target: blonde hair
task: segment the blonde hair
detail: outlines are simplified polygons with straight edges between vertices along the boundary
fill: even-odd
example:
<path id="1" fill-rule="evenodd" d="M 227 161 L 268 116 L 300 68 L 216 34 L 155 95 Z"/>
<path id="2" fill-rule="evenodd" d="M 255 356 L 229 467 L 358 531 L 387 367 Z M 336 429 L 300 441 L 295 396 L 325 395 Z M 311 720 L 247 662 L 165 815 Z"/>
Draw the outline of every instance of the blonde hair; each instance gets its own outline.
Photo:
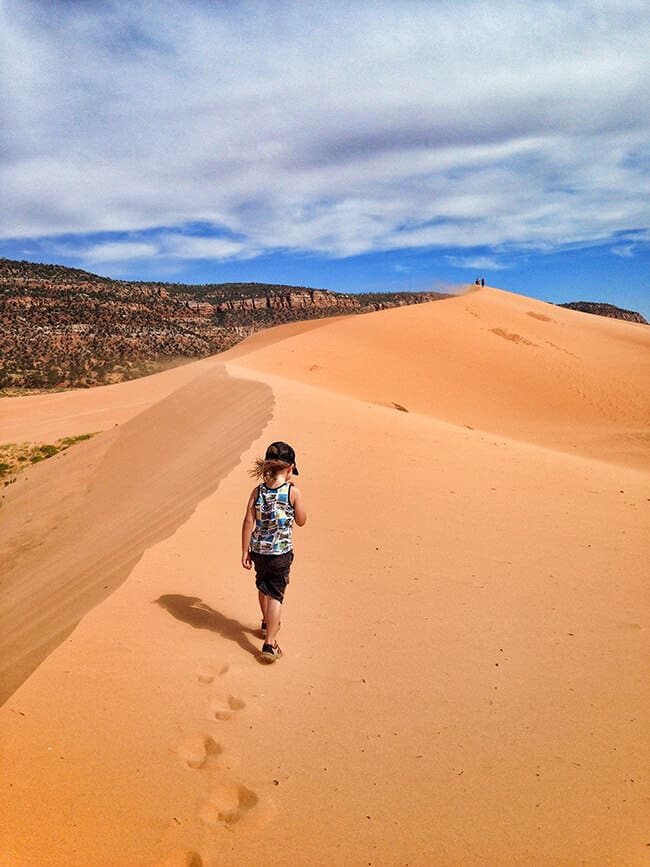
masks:
<path id="1" fill-rule="evenodd" d="M 265 482 L 273 481 L 280 472 L 287 470 L 292 464 L 276 459 L 271 460 L 258 458 L 249 471 L 249 475 L 254 478 L 261 479 Z"/>

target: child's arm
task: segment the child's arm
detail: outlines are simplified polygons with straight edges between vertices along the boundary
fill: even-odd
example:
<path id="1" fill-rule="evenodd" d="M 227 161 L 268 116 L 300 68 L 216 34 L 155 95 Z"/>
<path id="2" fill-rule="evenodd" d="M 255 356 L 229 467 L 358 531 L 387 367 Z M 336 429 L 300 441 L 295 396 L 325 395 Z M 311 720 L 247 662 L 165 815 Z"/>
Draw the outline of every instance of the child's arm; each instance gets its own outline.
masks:
<path id="1" fill-rule="evenodd" d="M 242 556 L 241 561 L 244 568 L 250 570 L 253 564 L 250 555 L 250 542 L 255 523 L 255 510 L 254 506 L 257 494 L 258 487 L 254 488 L 249 497 L 242 525 Z"/>
<path id="2" fill-rule="evenodd" d="M 294 519 L 296 524 L 301 527 L 305 525 L 307 518 L 307 514 L 304 505 L 302 494 L 299 488 L 292 484 L 291 491 L 291 497 L 294 510 Z"/>

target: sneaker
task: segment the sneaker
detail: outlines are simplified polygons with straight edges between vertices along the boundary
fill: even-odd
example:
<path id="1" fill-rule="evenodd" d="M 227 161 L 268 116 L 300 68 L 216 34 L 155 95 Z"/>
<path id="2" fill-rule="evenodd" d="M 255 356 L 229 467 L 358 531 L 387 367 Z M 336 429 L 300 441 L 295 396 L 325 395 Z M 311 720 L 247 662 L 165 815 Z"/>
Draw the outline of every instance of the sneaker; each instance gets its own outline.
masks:
<path id="1" fill-rule="evenodd" d="M 266 663 L 272 663 L 282 657 L 282 652 L 276 641 L 273 645 L 264 642 L 261 653 L 260 661 Z"/>

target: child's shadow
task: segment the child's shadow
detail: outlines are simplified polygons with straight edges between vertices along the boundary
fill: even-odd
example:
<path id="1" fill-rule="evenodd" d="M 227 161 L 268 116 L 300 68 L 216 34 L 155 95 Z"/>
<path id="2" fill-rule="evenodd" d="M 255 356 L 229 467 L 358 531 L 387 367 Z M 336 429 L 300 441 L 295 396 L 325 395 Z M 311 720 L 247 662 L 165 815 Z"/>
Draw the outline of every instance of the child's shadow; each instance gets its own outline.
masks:
<path id="1" fill-rule="evenodd" d="M 174 617 L 198 629 L 206 629 L 217 633 L 223 637 L 236 643 L 245 651 L 256 656 L 260 650 L 248 639 L 247 634 L 254 634 L 253 630 L 244 626 L 237 620 L 228 617 L 213 609 L 197 597 L 191 597 L 178 594 L 167 594 L 154 601 L 165 609 Z"/>

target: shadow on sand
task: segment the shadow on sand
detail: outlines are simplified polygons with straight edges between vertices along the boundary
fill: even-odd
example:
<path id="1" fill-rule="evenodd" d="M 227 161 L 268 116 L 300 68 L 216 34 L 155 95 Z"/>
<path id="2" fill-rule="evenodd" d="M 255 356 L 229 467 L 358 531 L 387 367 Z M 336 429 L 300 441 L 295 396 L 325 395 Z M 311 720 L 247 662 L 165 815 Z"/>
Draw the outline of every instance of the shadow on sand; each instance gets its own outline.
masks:
<path id="1" fill-rule="evenodd" d="M 206 629 L 216 633 L 228 640 L 233 641 L 244 651 L 258 657 L 260 648 L 252 643 L 248 636 L 256 634 L 254 630 L 244 626 L 237 620 L 226 616 L 212 608 L 197 597 L 191 597 L 179 594 L 166 594 L 154 601 L 170 613 L 175 618 L 197 629 Z"/>

